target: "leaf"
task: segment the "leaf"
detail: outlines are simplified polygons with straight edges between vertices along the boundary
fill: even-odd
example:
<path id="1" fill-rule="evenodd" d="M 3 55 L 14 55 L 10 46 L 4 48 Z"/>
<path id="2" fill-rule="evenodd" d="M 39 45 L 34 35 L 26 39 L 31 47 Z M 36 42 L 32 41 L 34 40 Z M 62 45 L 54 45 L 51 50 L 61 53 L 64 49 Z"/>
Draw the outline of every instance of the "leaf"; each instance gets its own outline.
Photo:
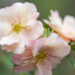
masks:
<path id="1" fill-rule="evenodd" d="M 34 75 L 34 71 L 30 71 L 29 74 L 30 75 Z"/>
<path id="2" fill-rule="evenodd" d="M 70 55 L 69 54 L 66 58 L 66 59 L 68 63 L 71 68 L 75 68 L 75 62 L 72 60 Z"/>
<path id="3" fill-rule="evenodd" d="M 23 72 L 19 75 L 29 75 L 25 72 Z"/>
<path id="4" fill-rule="evenodd" d="M 75 51 L 75 42 L 72 41 L 68 44 L 71 46 L 71 50 L 74 51 Z"/>
<path id="5" fill-rule="evenodd" d="M 40 37 L 48 37 L 53 31 L 48 25 L 44 23 L 44 34 Z"/>
<path id="6" fill-rule="evenodd" d="M 2 50 L 2 55 L 4 55 L 0 58 L 0 62 L 1 61 L 6 65 L 8 69 L 12 70 L 13 66 L 12 55 L 12 53 L 5 54 L 7 53 L 3 51 Z"/>

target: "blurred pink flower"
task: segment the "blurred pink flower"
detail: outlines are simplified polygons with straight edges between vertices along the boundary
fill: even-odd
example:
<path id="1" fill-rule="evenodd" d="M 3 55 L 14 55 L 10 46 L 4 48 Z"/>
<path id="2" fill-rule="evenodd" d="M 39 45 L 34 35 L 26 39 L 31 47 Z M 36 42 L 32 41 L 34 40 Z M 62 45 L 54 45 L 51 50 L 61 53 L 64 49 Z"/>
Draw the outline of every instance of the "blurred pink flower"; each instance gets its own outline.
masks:
<path id="1" fill-rule="evenodd" d="M 62 59 L 70 53 L 70 47 L 67 42 L 60 38 L 57 34 L 53 33 L 47 38 L 43 38 L 38 40 L 32 41 L 30 46 L 26 49 L 29 49 L 25 51 L 27 51 L 27 53 L 24 53 L 20 55 L 14 55 L 13 58 L 14 63 L 18 65 L 13 69 L 17 72 L 21 72 L 26 71 L 27 72 L 28 71 L 35 70 L 35 75 L 52 75 L 52 69 L 57 65 L 55 64 L 60 63 L 61 58 Z"/>
<path id="2" fill-rule="evenodd" d="M 44 31 L 43 24 L 38 20 L 36 19 L 39 17 L 39 13 L 38 13 L 35 5 L 31 3 L 27 3 L 27 2 L 25 3 L 16 3 L 9 7 L 4 8 L 0 9 L 0 44 L 2 47 L 2 49 L 7 50 L 5 51 L 10 52 L 12 51 L 17 54 L 23 53 L 25 49 L 25 46 L 28 45 L 30 40 L 34 40 L 38 38 L 42 35 Z"/>
<path id="3" fill-rule="evenodd" d="M 65 17 L 63 21 L 59 15 L 58 11 L 55 11 L 51 10 L 50 13 L 51 11 L 51 16 L 49 16 L 49 22 L 48 20 L 44 20 L 44 22 L 48 24 L 52 29 L 61 35 L 61 37 L 68 41 L 72 40 L 75 41 L 75 17 L 69 15 L 65 16 Z"/>

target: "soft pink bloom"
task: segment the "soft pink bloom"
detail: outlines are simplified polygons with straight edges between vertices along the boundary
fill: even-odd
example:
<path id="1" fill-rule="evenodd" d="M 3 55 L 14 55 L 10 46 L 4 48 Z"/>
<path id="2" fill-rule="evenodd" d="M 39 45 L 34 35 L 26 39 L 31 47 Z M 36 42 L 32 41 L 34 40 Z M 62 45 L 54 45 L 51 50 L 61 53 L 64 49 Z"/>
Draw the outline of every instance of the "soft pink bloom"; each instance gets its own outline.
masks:
<path id="1" fill-rule="evenodd" d="M 2 47 L 2 49 L 7 50 L 5 51 L 10 52 L 12 51 L 17 54 L 23 53 L 25 49 L 25 46 L 28 45 L 30 40 L 34 40 L 38 38 L 42 35 L 44 31 L 43 24 L 38 20 L 37 19 L 39 16 L 39 12 L 38 14 L 36 6 L 32 3 L 29 3 L 28 2 L 24 3 L 16 3 L 9 7 L 4 8 L 0 9 L 0 44 Z"/>
<path id="2" fill-rule="evenodd" d="M 64 37 L 65 40 L 71 40 L 75 41 L 75 17 L 68 15 L 65 16 L 64 20 L 62 20 L 62 19 L 59 15 L 58 11 L 55 11 L 51 10 L 50 13 L 51 11 L 51 16 L 49 16 L 49 22 L 48 20 L 44 20 L 44 22 L 48 24 L 52 29 Z"/>
<path id="3" fill-rule="evenodd" d="M 23 56 L 22 54 L 20 55 L 14 55 L 13 58 L 14 63 L 18 65 L 19 66 L 17 66 L 13 69 L 17 72 L 21 72 L 26 71 L 27 72 L 28 71 L 35 70 L 35 75 L 52 75 L 52 70 L 56 65 L 56 64 L 60 63 L 61 58 L 62 59 L 70 53 L 70 47 L 67 42 L 60 38 L 57 34 L 53 33 L 47 38 L 43 38 L 38 40 L 32 41 L 30 46 L 26 49 L 29 49 L 25 51 L 27 51 L 27 53 L 23 53 Z"/>

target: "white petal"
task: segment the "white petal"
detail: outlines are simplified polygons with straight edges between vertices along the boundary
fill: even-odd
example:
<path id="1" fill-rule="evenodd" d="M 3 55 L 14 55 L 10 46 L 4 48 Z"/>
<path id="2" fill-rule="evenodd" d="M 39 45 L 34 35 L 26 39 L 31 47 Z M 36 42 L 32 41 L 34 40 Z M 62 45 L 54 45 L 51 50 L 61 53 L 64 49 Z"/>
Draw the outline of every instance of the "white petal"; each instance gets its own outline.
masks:
<path id="1" fill-rule="evenodd" d="M 33 44 L 33 55 L 36 56 L 41 48 L 45 46 L 46 40 L 46 38 L 42 38 L 34 41 L 36 42 Z"/>
<path id="2" fill-rule="evenodd" d="M 19 73 L 22 72 L 28 72 L 32 70 L 34 70 L 35 67 L 33 63 L 28 62 L 26 65 L 20 65 L 16 67 L 14 67 L 15 72 Z"/>
<path id="3" fill-rule="evenodd" d="M 2 44 L 1 49 L 7 52 L 13 52 L 15 49 L 17 45 L 17 43 L 10 45 L 3 45 Z"/>
<path id="4" fill-rule="evenodd" d="M 23 39 L 22 42 L 21 40 L 16 48 L 16 50 L 14 50 L 15 55 L 16 54 L 20 54 L 24 52 L 25 51 L 25 47 L 26 43 Z"/>
<path id="5" fill-rule="evenodd" d="M 37 22 L 35 19 L 30 19 L 32 20 L 28 21 L 29 22 L 25 25 L 30 27 L 31 27 L 31 28 L 35 26 Z"/>
<path id="6" fill-rule="evenodd" d="M 11 45 L 15 43 L 18 43 L 19 41 L 17 35 L 13 33 L 12 33 L 9 35 L 4 37 L 0 40 L 0 44 L 3 45 Z"/>
<path id="7" fill-rule="evenodd" d="M 43 20 L 46 24 L 50 24 L 51 23 L 47 20 L 45 19 Z"/>
<path id="8" fill-rule="evenodd" d="M 62 39 L 59 37 L 53 37 L 55 38 L 50 41 L 48 41 L 50 37 L 51 38 L 50 36 L 47 41 L 47 45 L 52 49 L 52 55 L 54 56 L 58 56 L 56 57 L 62 58 L 68 55 L 69 54 L 71 49 L 67 42 Z M 48 44 L 48 42 L 49 42 L 49 43 Z"/>
<path id="9" fill-rule="evenodd" d="M 49 24 L 50 27 L 55 31 L 60 33 L 62 30 L 62 26 L 63 28 L 62 24 L 62 20 L 59 15 L 58 11 L 55 11 L 51 10 L 51 17 L 50 15 L 49 20 L 51 21 L 45 20 L 44 19 L 45 23 Z"/>
<path id="10" fill-rule="evenodd" d="M 54 45 L 55 43 L 55 46 L 58 40 L 58 36 L 59 38 L 58 34 L 54 33 L 50 33 L 52 34 L 47 38 L 47 40 L 46 44 L 52 46 L 50 45 Z"/>
<path id="11" fill-rule="evenodd" d="M 22 18 L 26 16 L 25 11 L 26 13 L 25 7 L 23 3 L 16 3 L 12 5 L 11 10 L 11 18 L 15 24 L 15 22 L 18 23 L 16 22 L 21 22 L 21 19 L 24 19 Z M 24 20 L 26 21 L 25 18 Z"/>
<path id="12" fill-rule="evenodd" d="M 70 39 L 75 41 L 75 35 L 67 33 L 63 32 L 65 33 L 62 33 L 64 36 Z"/>
<path id="13" fill-rule="evenodd" d="M 24 2 L 25 9 L 25 13 L 24 11 L 25 15 L 24 17 L 23 15 L 22 21 L 21 21 L 23 25 L 25 25 L 33 19 L 34 19 L 38 18 L 36 16 L 38 12 L 37 11 L 36 6 L 32 3 L 30 3 L 26 2 L 25 4 Z"/>
<path id="14" fill-rule="evenodd" d="M 51 16 L 49 18 L 52 24 L 61 25 L 62 25 L 62 20 L 59 15 L 58 11 L 55 11 L 51 10 Z"/>
<path id="15" fill-rule="evenodd" d="M 67 15 L 64 19 L 64 25 L 66 32 L 66 33 L 75 35 L 75 18 L 71 16 L 69 16 Z"/>
<path id="16" fill-rule="evenodd" d="M 39 65 L 37 69 L 35 71 L 35 75 L 52 75 L 52 68 L 51 70 L 50 65 L 48 66 L 43 65 Z M 47 65 L 47 64 L 46 63 L 46 65 Z"/>
<path id="17" fill-rule="evenodd" d="M 11 31 L 11 25 L 9 23 L 2 21 L 0 23 L 0 38 L 4 36 L 9 34 Z"/>
<path id="18" fill-rule="evenodd" d="M 37 12 L 37 10 L 36 6 L 32 3 L 25 2 L 27 3 L 24 3 L 26 11 L 26 13 L 28 16 L 28 18 L 30 18 L 34 17 Z"/>
<path id="19" fill-rule="evenodd" d="M 16 54 L 20 54 L 24 52 L 26 47 L 26 45 L 30 44 L 29 43 L 28 39 L 25 37 L 23 33 L 21 33 L 18 35 L 19 41 L 18 46 L 17 46 L 15 51 L 13 52 Z"/>
<path id="20" fill-rule="evenodd" d="M 34 27 L 32 29 L 25 31 L 26 35 L 29 40 L 34 40 L 40 37 L 40 35 L 41 37 L 44 32 L 44 28 L 43 25 L 39 20 Z"/>

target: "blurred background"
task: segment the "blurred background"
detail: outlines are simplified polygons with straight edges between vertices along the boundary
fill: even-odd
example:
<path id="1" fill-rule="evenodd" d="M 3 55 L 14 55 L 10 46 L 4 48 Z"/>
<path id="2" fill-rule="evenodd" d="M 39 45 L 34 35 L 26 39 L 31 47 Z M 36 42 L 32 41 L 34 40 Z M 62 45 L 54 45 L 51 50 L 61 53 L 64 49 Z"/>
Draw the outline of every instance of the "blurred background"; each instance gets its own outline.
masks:
<path id="1" fill-rule="evenodd" d="M 75 0 L 0 0 L 0 8 L 7 7 L 5 6 L 10 6 L 12 4 L 16 2 L 30 2 L 34 3 L 37 7 L 39 12 L 40 12 L 40 18 L 39 18 L 42 22 L 42 19 L 46 18 L 47 19 L 50 14 L 49 11 L 50 9 L 57 10 L 59 11 L 60 15 L 61 17 L 62 15 L 62 18 L 66 15 L 68 14 L 69 15 L 75 16 Z M 18 74 L 13 71 L 13 66 L 12 57 L 12 53 L 8 53 L 8 54 L 0 50 L 0 75 L 33 75 L 33 72 L 27 73 L 23 72 L 25 73 L 22 73 Z M 75 75 L 75 68 L 70 67 L 72 68 L 70 68 L 67 63 L 65 58 L 62 62 L 61 60 L 61 64 L 58 65 L 53 71 L 53 75 L 64 75 L 62 74 L 67 75 Z M 74 56 L 75 58 L 75 54 L 72 53 L 71 55 L 73 59 L 75 59 Z M 75 67 L 75 64 L 74 65 Z"/>

